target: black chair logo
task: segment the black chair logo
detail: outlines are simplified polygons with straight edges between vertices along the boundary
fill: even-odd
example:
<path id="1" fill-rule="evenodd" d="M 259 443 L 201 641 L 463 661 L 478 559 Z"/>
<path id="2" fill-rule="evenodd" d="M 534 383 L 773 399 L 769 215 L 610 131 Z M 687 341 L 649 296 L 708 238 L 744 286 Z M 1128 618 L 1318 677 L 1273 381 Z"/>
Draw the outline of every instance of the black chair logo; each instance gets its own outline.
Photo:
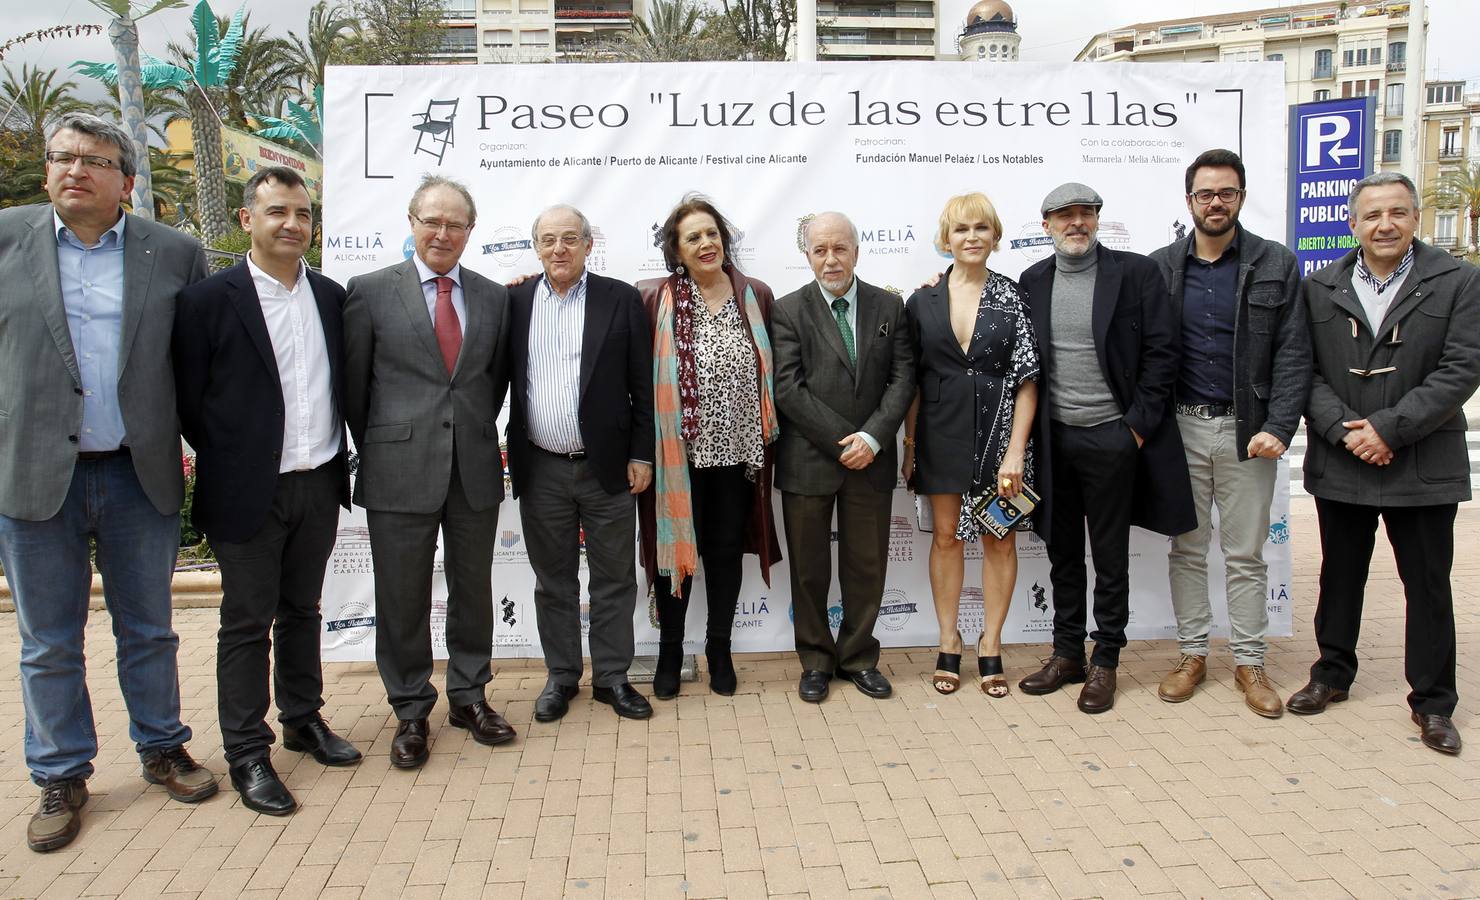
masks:
<path id="1" fill-rule="evenodd" d="M 419 134 L 413 154 L 423 152 L 436 156 L 440 167 L 447 149 L 455 145 L 455 134 L 454 125 L 459 99 L 439 100 L 429 100 L 426 112 L 412 114 L 422 120 L 411 127 Z M 422 142 L 430 138 L 430 143 L 424 147 Z"/>

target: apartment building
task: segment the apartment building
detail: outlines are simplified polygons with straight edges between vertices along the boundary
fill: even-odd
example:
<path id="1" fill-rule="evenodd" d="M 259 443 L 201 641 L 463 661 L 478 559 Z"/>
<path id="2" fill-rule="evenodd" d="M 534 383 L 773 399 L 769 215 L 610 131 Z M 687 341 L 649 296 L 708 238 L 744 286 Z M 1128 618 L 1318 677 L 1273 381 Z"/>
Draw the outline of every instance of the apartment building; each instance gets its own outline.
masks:
<path id="1" fill-rule="evenodd" d="M 611 58 L 610 44 L 620 34 L 630 30 L 633 17 L 644 15 L 644 0 L 443 0 L 446 10 L 443 25 L 442 45 L 436 61 L 475 63 L 515 63 L 601 60 Z"/>
<path id="2" fill-rule="evenodd" d="M 818 60 L 867 60 L 936 59 L 936 44 L 938 28 L 938 5 L 932 0 L 817 0 Z"/>
<path id="3" fill-rule="evenodd" d="M 1480 92 L 1467 92 L 1465 81 L 1439 80 L 1426 82 L 1423 119 L 1424 153 L 1420 169 L 1420 184 L 1427 190 L 1446 177 L 1466 169 L 1475 174 L 1471 177 L 1480 178 Z M 1419 236 L 1437 246 L 1460 254 L 1480 241 L 1480 235 L 1472 234 L 1466 209 L 1444 208 L 1426 201 L 1421 215 Z"/>
<path id="4" fill-rule="evenodd" d="M 1408 2 L 1340 3 L 1327 2 L 1140 23 L 1096 34 L 1076 56 L 1076 60 L 1098 62 L 1280 62 L 1284 65 L 1288 104 L 1349 97 L 1376 96 L 1375 169 L 1397 169 L 1404 149 L 1402 117 L 1407 103 L 1421 103 L 1424 99 L 1404 97 L 1408 57 Z"/>

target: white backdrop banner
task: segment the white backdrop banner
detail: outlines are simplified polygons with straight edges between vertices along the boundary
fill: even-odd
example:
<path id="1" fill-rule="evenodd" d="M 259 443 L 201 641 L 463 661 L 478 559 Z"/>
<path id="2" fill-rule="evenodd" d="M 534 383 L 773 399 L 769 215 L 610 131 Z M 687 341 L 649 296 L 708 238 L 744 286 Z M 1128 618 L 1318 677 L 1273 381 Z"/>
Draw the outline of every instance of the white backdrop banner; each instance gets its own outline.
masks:
<path id="1" fill-rule="evenodd" d="M 1192 224 L 1182 197 L 1184 167 L 1203 149 L 1226 146 L 1244 156 L 1250 192 L 1241 220 L 1256 233 L 1281 235 L 1284 221 L 1284 83 L 1280 64 L 1116 65 L 881 63 L 731 63 L 503 66 L 332 67 L 327 78 L 323 270 L 338 281 L 403 261 L 413 252 L 405 205 L 422 173 L 448 175 L 468 184 L 479 214 L 462 263 L 498 281 L 539 270 L 529 233 L 536 214 L 554 203 L 576 204 L 594 224 L 590 270 L 629 281 L 665 274 L 654 234 L 670 209 L 689 191 L 705 193 L 737 228 L 736 262 L 782 295 L 812 278 L 799 246 L 799 227 L 808 216 L 831 208 L 847 213 L 861 230 L 859 277 L 905 295 L 948 263 L 933 245 L 940 210 L 949 196 L 979 190 L 991 197 L 1004 223 L 1004 242 L 989 264 L 1010 277 L 1052 252 L 1037 210 L 1045 193 L 1066 180 L 1087 182 L 1105 197 L 1099 239 L 1109 247 L 1147 253 L 1185 234 Z M 324 656 L 331 660 L 373 659 L 375 602 L 364 513 L 345 513 L 323 596 Z M 930 535 L 916 532 L 912 499 L 902 487 L 896 492 L 887 585 L 877 632 L 884 646 L 932 646 L 938 637 L 927 572 Z M 493 566 L 496 625 L 493 656 L 541 656 L 517 501 L 503 504 Z M 750 556 L 735 618 L 734 647 L 741 651 L 792 649 L 788 565 L 813 563 L 787 560 L 773 567 L 768 588 Z M 1131 639 L 1175 637 L 1166 569 L 1167 538 L 1137 530 L 1131 544 Z M 1004 639 L 1013 642 L 1048 641 L 1053 600 L 1044 545 L 1026 533 L 1018 536 L 1021 565 Z M 1270 634 L 1291 634 L 1288 472 L 1282 461 L 1268 544 Z M 982 627 L 981 548 L 969 548 L 960 627 L 969 644 Z M 1217 535 L 1209 555 L 1216 635 L 1228 633 Z M 656 624 L 650 596 L 636 610 L 639 653 L 655 653 Z M 436 654 L 445 657 L 445 586 L 435 574 L 433 631 Z M 701 572 L 688 623 L 689 649 L 701 648 L 704 625 Z M 834 586 L 833 625 L 842 615 Z"/>

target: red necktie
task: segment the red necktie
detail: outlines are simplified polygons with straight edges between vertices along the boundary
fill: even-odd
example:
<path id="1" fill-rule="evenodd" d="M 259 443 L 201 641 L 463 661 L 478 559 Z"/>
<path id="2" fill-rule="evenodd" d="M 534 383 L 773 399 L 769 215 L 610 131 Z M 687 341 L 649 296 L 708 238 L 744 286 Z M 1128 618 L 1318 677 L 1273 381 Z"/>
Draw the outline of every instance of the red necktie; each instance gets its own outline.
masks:
<path id="1" fill-rule="evenodd" d="M 462 337 L 458 317 L 452 302 L 452 290 L 454 282 L 450 277 L 440 276 L 435 279 L 437 293 L 434 314 L 434 332 L 449 375 L 453 373 L 461 347 Z"/>

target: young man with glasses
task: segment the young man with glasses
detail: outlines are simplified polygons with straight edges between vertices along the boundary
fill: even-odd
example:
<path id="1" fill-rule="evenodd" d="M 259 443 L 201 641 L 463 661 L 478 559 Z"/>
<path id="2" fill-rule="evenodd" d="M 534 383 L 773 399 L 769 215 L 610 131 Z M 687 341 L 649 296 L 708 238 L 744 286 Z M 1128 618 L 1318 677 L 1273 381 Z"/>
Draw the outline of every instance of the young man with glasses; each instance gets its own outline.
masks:
<path id="1" fill-rule="evenodd" d="M 1185 702 L 1205 678 L 1212 614 L 1208 591 L 1207 551 L 1210 543 L 1212 507 L 1217 505 L 1236 687 L 1244 693 L 1246 705 L 1261 717 L 1280 717 L 1284 705 L 1265 673 L 1267 614 L 1267 566 L 1263 558 L 1278 462 L 1298 426 L 1310 386 L 1311 357 L 1296 257 L 1288 249 L 1245 230 L 1238 222 L 1245 194 L 1245 169 L 1237 153 L 1216 148 L 1203 153 L 1186 169 L 1186 202 L 1194 224 L 1193 234 L 1151 254 L 1168 281 L 1171 303 L 1180 313 L 1183 352 L 1174 392 L 1175 407 L 1197 510 L 1197 529 L 1174 537 L 1169 559 L 1169 577 L 1181 651 L 1179 662 L 1160 684 L 1158 694 L 1166 702 Z"/>
<path id="2" fill-rule="evenodd" d="M 180 232 L 122 212 L 134 178 L 133 142 L 121 128 L 94 116 L 74 114 L 61 117 L 48 136 L 46 187 L 51 203 L 0 210 L 0 446 L 0 560 L 14 597 L 20 638 L 26 762 L 44 797 L 27 830 L 28 846 L 37 851 L 57 850 L 76 837 L 98 746 L 85 675 L 84 635 L 92 574 L 90 555 L 94 543 L 116 641 L 118 677 L 145 780 L 160 784 L 176 800 L 193 803 L 217 792 L 217 782 L 183 749 L 192 731 L 181 722 L 171 583 L 178 547 L 183 483 L 170 344 L 176 294 L 206 276 L 206 260 L 199 243 Z"/>
<path id="3" fill-rule="evenodd" d="M 420 767 L 429 756 L 428 718 L 437 698 L 432 676 L 431 622 L 434 555 L 442 533 L 447 591 L 446 631 L 449 725 L 469 730 L 476 742 L 492 746 L 512 740 L 516 732 L 486 701 L 493 633 L 491 566 L 500 503 L 504 495 L 497 417 L 504 400 L 509 307 L 505 288 L 459 265 L 477 214 L 468 189 L 449 179 L 428 174 L 413 194 L 408 211 L 416 253 L 407 261 L 349 280 L 343 316 L 347 407 L 344 413 L 360 458 L 353 499 L 367 511 L 375 581 L 377 666 L 399 724 L 390 749 L 390 764 L 405 769 Z"/>

